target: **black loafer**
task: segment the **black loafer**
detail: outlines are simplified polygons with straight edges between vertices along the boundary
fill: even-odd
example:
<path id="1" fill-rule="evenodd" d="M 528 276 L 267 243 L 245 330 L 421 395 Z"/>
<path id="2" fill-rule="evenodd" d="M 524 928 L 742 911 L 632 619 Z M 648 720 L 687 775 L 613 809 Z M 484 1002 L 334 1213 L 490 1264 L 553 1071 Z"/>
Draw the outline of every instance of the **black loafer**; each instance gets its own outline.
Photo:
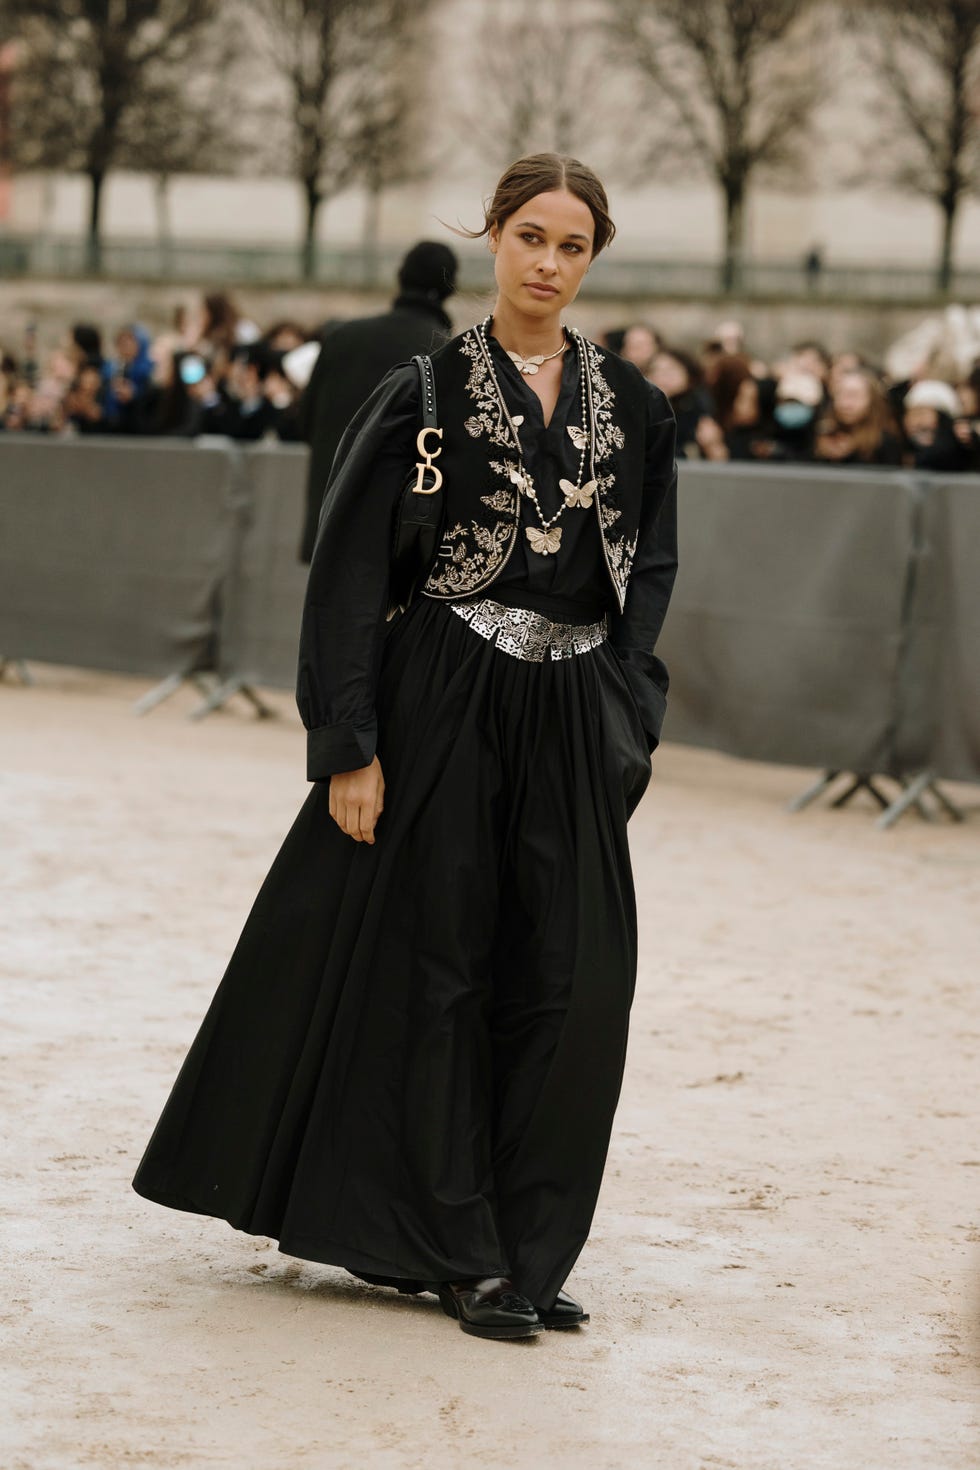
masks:
<path id="1" fill-rule="evenodd" d="M 495 1339 L 523 1338 L 538 1334 L 544 1327 L 532 1303 L 518 1292 L 507 1277 L 491 1277 L 482 1279 L 439 1283 L 439 1299 L 446 1314 L 457 1319 L 462 1330 L 471 1335 Z"/>
<path id="2" fill-rule="evenodd" d="M 407 1278 L 392 1278 L 380 1275 L 351 1271 L 347 1272 L 356 1278 L 371 1285 L 390 1287 L 403 1294 L 420 1294 L 430 1289 L 432 1284 Z"/>
<path id="3" fill-rule="evenodd" d="M 539 1317 L 545 1328 L 551 1330 L 576 1327 L 589 1322 L 590 1316 L 584 1307 L 564 1292 L 559 1292 L 554 1304 L 551 1308 L 545 1309 L 540 1307 L 536 1309 Z"/>

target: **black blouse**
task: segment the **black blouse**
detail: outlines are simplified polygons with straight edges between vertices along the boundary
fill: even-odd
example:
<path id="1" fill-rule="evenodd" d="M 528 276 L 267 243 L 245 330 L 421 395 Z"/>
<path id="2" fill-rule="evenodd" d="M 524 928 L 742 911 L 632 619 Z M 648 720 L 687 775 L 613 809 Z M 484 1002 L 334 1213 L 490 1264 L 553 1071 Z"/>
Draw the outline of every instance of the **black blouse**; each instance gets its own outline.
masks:
<path id="1" fill-rule="evenodd" d="M 595 621 L 617 604 L 605 566 L 595 507 L 566 508 L 556 523 L 563 533 L 558 553 L 543 555 L 532 550 L 524 529 L 542 526 L 531 499 L 520 496 L 520 527 L 514 551 L 486 594 L 498 601 L 583 623 Z M 549 423 L 545 426 L 542 401 L 493 335 L 488 340 L 498 381 L 511 415 L 524 416 L 518 428 L 524 466 L 532 477 L 544 519 L 548 522 L 565 500 L 558 483 L 563 477 L 577 484 L 581 456 L 567 430 L 582 425 L 579 353 L 573 338 L 564 354 L 559 395 Z M 587 458 L 583 478 L 588 478 Z"/>

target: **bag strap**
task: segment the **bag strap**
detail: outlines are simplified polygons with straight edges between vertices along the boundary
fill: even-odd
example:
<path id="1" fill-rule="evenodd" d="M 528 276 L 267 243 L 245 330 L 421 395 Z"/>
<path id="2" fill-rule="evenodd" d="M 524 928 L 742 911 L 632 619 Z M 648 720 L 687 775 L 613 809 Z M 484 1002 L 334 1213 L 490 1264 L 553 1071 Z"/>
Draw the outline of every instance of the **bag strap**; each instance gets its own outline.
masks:
<path id="1" fill-rule="evenodd" d="M 434 374 L 431 359 L 428 355 L 419 354 L 413 356 L 412 360 L 417 369 L 420 381 L 421 419 L 423 428 L 437 427 L 437 407 Z"/>

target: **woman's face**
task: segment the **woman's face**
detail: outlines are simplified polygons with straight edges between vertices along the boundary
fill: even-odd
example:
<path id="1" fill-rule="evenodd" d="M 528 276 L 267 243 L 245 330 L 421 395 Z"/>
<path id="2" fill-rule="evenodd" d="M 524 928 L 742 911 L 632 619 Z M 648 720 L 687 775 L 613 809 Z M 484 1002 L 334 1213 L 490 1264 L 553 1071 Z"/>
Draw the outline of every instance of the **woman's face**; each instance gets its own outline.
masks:
<path id="1" fill-rule="evenodd" d="M 139 344 L 134 334 L 127 329 L 123 329 L 117 334 L 116 341 L 117 354 L 122 362 L 129 363 L 135 360 L 139 351 Z"/>
<path id="2" fill-rule="evenodd" d="M 649 375 L 652 382 L 657 386 L 670 398 L 678 397 L 691 386 L 688 372 L 683 363 L 669 353 L 661 351 L 655 357 Z"/>
<path id="3" fill-rule="evenodd" d="M 658 342 L 656 336 L 650 328 L 642 324 L 635 324 L 627 329 L 623 341 L 621 355 L 624 359 L 631 362 L 645 374 L 649 371 L 658 351 Z"/>
<path id="4" fill-rule="evenodd" d="M 759 397 L 758 386 L 754 378 L 748 376 L 740 384 L 735 397 L 732 410 L 732 420 L 734 424 L 744 426 L 752 426 L 758 422 L 759 414 Z"/>
<path id="5" fill-rule="evenodd" d="M 576 296 L 591 259 L 594 225 L 591 211 L 583 201 L 565 189 L 539 193 L 507 218 L 500 227 L 492 225 L 489 232 L 490 248 L 495 257 L 495 274 L 500 297 L 519 313 L 538 319 L 556 316 Z"/>
<path id="6" fill-rule="evenodd" d="M 839 377 L 833 396 L 834 411 L 839 422 L 849 427 L 862 422 L 870 412 L 872 401 L 871 385 L 860 373 L 846 372 Z"/>
<path id="7" fill-rule="evenodd" d="M 934 442 L 939 424 L 939 415 L 937 410 L 931 407 L 921 405 L 906 408 L 904 414 L 904 427 L 908 438 L 918 445 L 929 446 Z"/>

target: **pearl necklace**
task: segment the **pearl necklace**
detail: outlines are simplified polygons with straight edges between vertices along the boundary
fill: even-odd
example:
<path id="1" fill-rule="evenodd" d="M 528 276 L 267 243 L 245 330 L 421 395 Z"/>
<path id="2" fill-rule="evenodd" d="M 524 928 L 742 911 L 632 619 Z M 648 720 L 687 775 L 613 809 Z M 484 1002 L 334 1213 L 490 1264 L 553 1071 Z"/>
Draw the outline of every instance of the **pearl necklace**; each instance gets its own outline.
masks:
<path id="1" fill-rule="evenodd" d="M 517 468 L 511 467 L 509 473 L 512 481 L 534 506 L 541 528 L 526 527 L 525 531 L 531 550 L 543 555 L 557 553 L 561 543 L 562 528 L 556 524 L 566 509 L 575 508 L 591 509 L 597 486 L 594 479 L 583 484 L 587 451 L 590 443 L 585 348 L 577 328 L 567 328 L 575 339 L 579 351 L 581 426 L 567 425 L 567 431 L 580 455 L 578 472 L 575 483 L 561 478 L 559 483 L 564 499 L 555 515 L 545 519 L 532 478 L 524 467 L 521 443 L 517 428 L 524 417 L 512 418 L 498 380 L 489 346 L 488 328 L 493 314 L 488 314 L 477 330 L 477 336 L 495 391 L 502 418 L 508 426 L 518 458 Z"/>

